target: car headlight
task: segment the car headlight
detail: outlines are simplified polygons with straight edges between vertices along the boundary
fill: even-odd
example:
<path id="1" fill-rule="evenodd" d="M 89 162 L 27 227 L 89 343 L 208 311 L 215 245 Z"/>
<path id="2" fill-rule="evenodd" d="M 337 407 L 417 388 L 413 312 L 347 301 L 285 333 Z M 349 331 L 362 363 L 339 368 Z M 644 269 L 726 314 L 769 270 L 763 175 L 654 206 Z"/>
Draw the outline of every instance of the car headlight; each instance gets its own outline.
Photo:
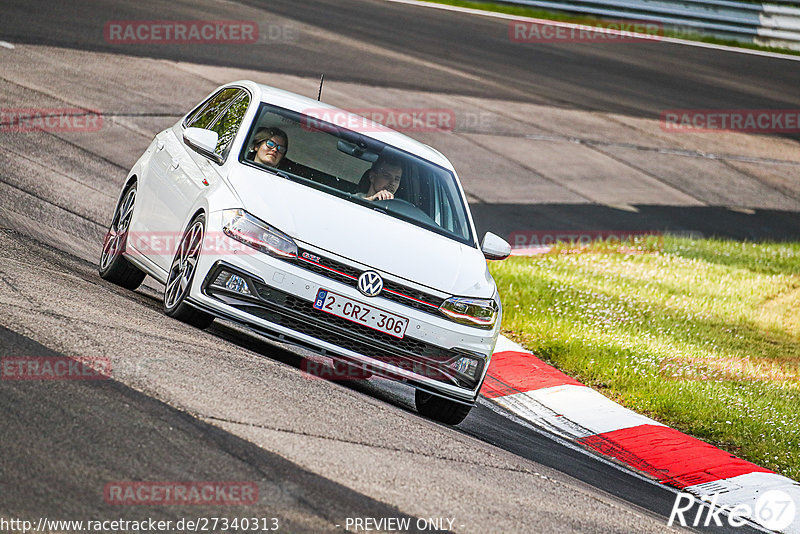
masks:
<path id="1" fill-rule="evenodd" d="M 223 232 L 230 237 L 260 251 L 285 259 L 293 259 L 297 257 L 298 248 L 295 242 L 288 236 L 266 223 L 260 220 L 241 209 L 223 210 Z"/>
<path id="2" fill-rule="evenodd" d="M 494 325 L 497 318 L 499 308 L 497 302 L 493 299 L 482 299 L 458 297 L 451 297 L 443 302 L 439 309 L 444 314 L 451 319 L 457 322 L 479 327 L 490 328 Z"/>

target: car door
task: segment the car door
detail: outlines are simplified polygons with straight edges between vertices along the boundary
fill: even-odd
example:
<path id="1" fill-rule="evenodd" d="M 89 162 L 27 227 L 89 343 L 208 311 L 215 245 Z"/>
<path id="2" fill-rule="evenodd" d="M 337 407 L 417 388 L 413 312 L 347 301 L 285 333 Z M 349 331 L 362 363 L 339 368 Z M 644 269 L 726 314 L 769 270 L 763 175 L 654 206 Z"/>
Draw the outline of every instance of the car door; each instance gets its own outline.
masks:
<path id="1" fill-rule="evenodd" d="M 147 207 L 147 219 L 150 225 L 149 232 L 160 245 L 152 248 L 150 259 L 163 269 L 168 269 L 191 209 L 195 204 L 197 197 L 220 178 L 220 165 L 188 147 L 182 138 L 185 128 L 196 127 L 217 131 L 219 139 L 215 152 L 226 160 L 231 143 L 237 132 L 250 101 L 249 93 L 240 88 L 227 88 L 220 91 L 189 115 L 183 123 L 163 132 L 157 136 L 156 149 L 151 166 L 152 172 L 148 189 L 149 195 L 143 202 Z"/>

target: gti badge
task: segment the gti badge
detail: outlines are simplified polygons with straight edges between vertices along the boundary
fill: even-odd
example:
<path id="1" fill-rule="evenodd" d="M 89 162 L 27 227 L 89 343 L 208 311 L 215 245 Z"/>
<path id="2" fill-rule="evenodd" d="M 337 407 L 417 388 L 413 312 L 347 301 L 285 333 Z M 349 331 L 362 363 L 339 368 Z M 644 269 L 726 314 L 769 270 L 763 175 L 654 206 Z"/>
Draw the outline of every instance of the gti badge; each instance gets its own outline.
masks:
<path id="1" fill-rule="evenodd" d="M 358 279 L 358 288 L 361 293 L 369 297 L 377 296 L 383 290 L 383 281 L 380 275 L 374 271 L 365 271 Z"/>
<path id="2" fill-rule="evenodd" d="M 320 257 L 304 251 L 301 255 L 303 258 L 316 263 L 320 263 L 321 260 Z"/>

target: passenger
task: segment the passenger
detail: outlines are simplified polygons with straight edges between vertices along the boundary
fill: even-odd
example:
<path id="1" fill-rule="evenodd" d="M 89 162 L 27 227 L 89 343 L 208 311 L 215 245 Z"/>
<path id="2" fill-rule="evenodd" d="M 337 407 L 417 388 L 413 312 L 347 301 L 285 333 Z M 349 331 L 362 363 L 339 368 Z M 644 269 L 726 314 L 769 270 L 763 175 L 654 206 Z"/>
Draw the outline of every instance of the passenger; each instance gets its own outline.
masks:
<path id="1" fill-rule="evenodd" d="M 288 150 L 288 137 L 284 131 L 275 127 L 261 128 L 256 132 L 251 145 L 250 152 L 254 153 L 253 160 L 255 162 L 273 167 L 277 167 L 281 160 Z"/>
<path id="2" fill-rule="evenodd" d="M 403 169 L 402 164 L 399 159 L 391 156 L 384 157 L 382 156 L 375 161 L 362 180 L 361 185 L 362 192 L 358 195 L 367 200 L 373 201 L 378 200 L 389 200 L 394 199 L 394 195 L 397 191 L 400 185 Z M 366 187 L 367 191 L 363 191 Z"/>

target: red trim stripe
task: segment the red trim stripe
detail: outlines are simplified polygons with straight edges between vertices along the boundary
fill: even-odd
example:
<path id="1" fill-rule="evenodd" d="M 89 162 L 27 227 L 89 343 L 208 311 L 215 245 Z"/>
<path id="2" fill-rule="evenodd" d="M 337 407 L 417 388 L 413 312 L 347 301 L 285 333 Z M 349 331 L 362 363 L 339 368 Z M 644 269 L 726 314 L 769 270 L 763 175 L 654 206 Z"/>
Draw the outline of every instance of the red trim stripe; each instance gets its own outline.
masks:
<path id="1" fill-rule="evenodd" d="M 353 280 L 358 280 L 358 278 L 354 276 L 344 273 L 313 260 L 301 256 L 297 259 L 311 263 L 319 267 L 338 274 L 344 276 Z M 431 307 L 437 309 L 439 308 L 439 306 L 417 299 L 408 295 L 385 288 L 384 291 L 400 296 L 407 299 L 412 300 Z"/>
<path id="2" fill-rule="evenodd" d="M 437 309 L 440 307 L 435 305 L 415 298 L 405 294 L 388 289 L 384 288 L 384 291 L 415 301 L 419 303 L 424 304 L 433 308 Z"/>
<path id="3" fill-rule="evenodd" d="M 357 278 L 353 276 L 339 271 L 330 267 L 321 264 L 321 263 L 311 260 L 307 258 L 299 257 L 300 260 L 310 263 L 327 270 L 349 278 L 353 280 L 357 280 Z"/>

